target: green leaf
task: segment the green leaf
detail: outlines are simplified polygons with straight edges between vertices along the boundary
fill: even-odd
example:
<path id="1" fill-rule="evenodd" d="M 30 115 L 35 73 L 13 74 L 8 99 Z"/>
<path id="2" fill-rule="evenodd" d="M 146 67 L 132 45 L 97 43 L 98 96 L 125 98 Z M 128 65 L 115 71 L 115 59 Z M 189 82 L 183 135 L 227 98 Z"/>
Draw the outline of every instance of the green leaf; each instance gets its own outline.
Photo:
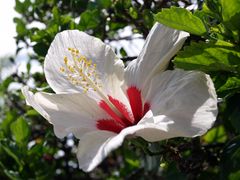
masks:
<path id="1" fill-rule="evenodd" d="M 222 16 L 223 20 L 230 28 L 234 30 L 238 29 L 239 31 L 240 27 L 240 0 L 220 0 L 220 1 L 222 8 Z"/>
<path id="2" fill-rule="evenodd" d="M 120 53 L 122 57 L 126 57 L 127 55 L 127 53 L 123 47 L 120 49 Z"/>
<path id="3" fill-rule="evenodd" d="M 98 10 L 87 10 L 81 14 L 81 16 L 79 26 L 80 30 L 94 29 L 95 28 L 99 26 L 100 21 L 98 17 L 99 17 L 99 13 Z"/>
<path id="4" fill-rule="evenodd" d="M 54 6 L 56 7 L 53 7 L 52 11 L 53 17 L 53 19 L 55 23 L 60 24 L 60 13 L 58 7 Z"/>
<path id="5" fill-rule="evenodd" d="M 219 0 L 207 0 L 203 1 L 205 2 L 203 5 L 203 10 L 205 11 L 207 7 L 209 13 L 211 13 L 215 18 L 216 16 L 218 20 L 220 15 L 221 10 L 221 6 L 219 2 Z"/>
<path id="6" fill-rule="evenodd" d="M 98 3 L 99 7 L 102 8 L 109 8 L 110 7 L 112 3 L 111 0 L 99 0 L 95 2 Z"/>
<path id="7" fill-rule="evenodd" d="M 17 18 L 15 16 L 14 21 L 16 24 L 16 29 L 18 36 L 22 36 L 27 35 L 28 31 L 26 27 L 26 23 L 22 20 L 23 19 Z"/>
<path id="8" fill-rule="evenodd" d="M 44 38 L 48 35 L 46 31 L 44 30 L 39 30 L 36 32 L 32 35 L 31 35 L 30 39 L 31 37 L 31 41 L 42 42 Z"/>
<path id="9" fill-rule="evenodd" d="M 222 143 L 226 142 L 227 138 L 227 135 L 223 126 L 220 126 L 216 127 L 210 130 L 210 132 L 209 130 L 207 134 L 203 136 L 203 140 L 208 143 L 213 143 L 215 142 Z"/>
<path id="10" fill-rule="evenodd" d="M 1 81 L 0 87 L 0 91 L 4 92 L 5 91 L 7 90 L 9 85 L 13 82 L 14 82 L 14 78 L 11 76 L 7 77 L 2 83 Z"/>
<path id="11" fill-rule="evenodd" d="M 26 145 L 27 144 L 30 133 L 30 130 L 28 125 L 26 121 L 26 120 L 21 117 L 16 120 L 18 121 L 13 122 L 11 125 L 11 130 L 14 137 L 17 143 L 22 146 L 22 145 Z"/>
<path id="12" fill-rule="evenodd" d="M 149 28 L 150 30 L 151 28 L 152 27 L 154 23 L 154 19 L 153 15 L 151 11 L 147 9 L 146 8 L 143 12 L 143 18 L 145 26 Z"/>
<path id="13" fill-rule="evenodd" d="M 231 44 L 227 42 L 223 41 L 218 41 L 216 42 L 208 42 L 210 43 L 200 42 L 196 43 L 194 42 L 189 46 L 185 47 L 183 51 L 180 51 L 174 60 L 174 63 L 177 68 L 181 68 L 187 70 L 200 70 L 205 72 L 218 71 L 225 71 L 238 74 L 239 73 L 240 59 L 240 54 L 238 50 Z"/>
<path id="14" fill-rule="evenodd" d="M 222 94 L 222 96 L 230 95 L 236 93 L 236 92 L 240 92 L 240 79 L 236 77 L 231 77 L 227 79 L 226 83 L 217 90 L 218 93 L 221 94 Z"/>
<path id="15" fill-rule="evenodd" d="M 3 121 L 1 123 L 1 129 L 4 133 L 7 137 L 10 133 L 10 126 L 13 121 L 14 121 L 17 116 L 16 112 L 14 111 L 8 111 L 6 114 L 5 119 L 3 119 Z"/>
<path id="16" fill-rule="evenodd" d="M 31 63 L 29 61 L 26 65 L 27 72 L 29 75 L 31 68 Z"/>
<path id="17" fill-rule="evenodd" d="M 28 8 L 31 3 L 31 1 L 29 0 L 25 0 L 22 2 L 19 0 L 15 0 L 15 9 L 18 13 L 22 14 L 26 13 L 27 10 L 28 12 Z"/>
<path id="18" fill-rule="evenodd" d="M 235 172 L 234 172 L 229 175 L 229 180 L 239 180 L 240 178 L 240 170 L 239 170 Z"/>
<path id="19" fill-rule="evenodd" d="M 186 31 L 192 34 L 199 35 L 203 35 L 207 33 L 207 30 L 202 20 L 196 16 L 195 17 L 192 13 L 185 9 L 176 7 L 172 7 L 169 9 L 163 9 L 162 11 L 155 15 L 155 21 L 157 21 L 165 25 L 175 29 L 182 30 Z"/>
<path id="20" fill-rule="evenodd" d="M 48 47 L 45 43 L 41 42 L 36 44 L 33 46 L 33 49 L 35 52 L 36 53 L 40 56 L 45 56 L 47 53 Z"/>
<path id="21" fill-rule="evenodd" d="M 27 111 L 26 114 L 28 116 L 38 116 L 39 114 L 36 110 L 32 109 L 31 109 Z"/>
<path id="22" fill-rule="evenodd" d="M 129 9 L 129 13 L 130 15 L 133 19 L 137 19 L 138 18 L 138 14 L 137 10 L 133 7 L 131 7 Z"/>

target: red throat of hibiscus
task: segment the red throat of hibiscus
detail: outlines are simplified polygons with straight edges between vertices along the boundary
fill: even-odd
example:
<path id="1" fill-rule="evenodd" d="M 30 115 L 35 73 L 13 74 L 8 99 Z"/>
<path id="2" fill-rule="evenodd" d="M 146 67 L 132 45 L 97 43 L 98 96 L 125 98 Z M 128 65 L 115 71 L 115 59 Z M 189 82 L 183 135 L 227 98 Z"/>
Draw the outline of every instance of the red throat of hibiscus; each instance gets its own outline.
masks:
<path id="1" fill-rule="evenodd" d="M 129 102 L 131 107 L 131 112 L 127 109 L 126 105 L 110 96 L 108 96 L 109 100 L 120 113 L 121 114 L 117 114 L 104 100 L 100 101 L 99 105 L 101 109 L 102 109 L 112 118 L 108 119 L 101 119 L 97 120 L 96 127 L 100 130 L 105 130 L 110 131 L 116 133 L 118 133 L 123 129 L 130 126 L 136 125 L 142 118 L 150 108 L 150 104 L 145 102 L 143 106 L 143 104 L 141 95 L 141 91 L 136 88 L 136 87 L 132 86 L 127 89 L 127 93 Z"/>
<path id="2" fill-rule="evenodd" d="M 64 57 L 63 62 L 64 65 L 59 69 L 67 78 L 73 85 L 81 86 L 85 94 L 90 89 L 96 92 L 103 99 L 99 103 L 99 107 L 105 111 L 111 118 L 105 119 L 101 119 L 97 120 L 96 127 L 100 130 L 105 130 L 113 132 L 118 133 L 123 129 L 130 126 L 136 125 L 146 113 L 150 108 L 150 104 L 148 103 L 143 104 L 141 95 L 141 91 L 134 86 L 129 87 L 127 90 L 127 94 L 129 102 L 131 109 L 127 108 L 127 106 L 120 101 L 121 100 L 116 99 L 109 95 L 108 96 L 102 92 L 101 88 L 102 86 L 97 69 L 97 64 L 93 63 L 92 60 L 80 54 L 79 50 L 74 48 L 69 47 L 68 50 L 71 55 L 69 59 L 67 56 Z"/>

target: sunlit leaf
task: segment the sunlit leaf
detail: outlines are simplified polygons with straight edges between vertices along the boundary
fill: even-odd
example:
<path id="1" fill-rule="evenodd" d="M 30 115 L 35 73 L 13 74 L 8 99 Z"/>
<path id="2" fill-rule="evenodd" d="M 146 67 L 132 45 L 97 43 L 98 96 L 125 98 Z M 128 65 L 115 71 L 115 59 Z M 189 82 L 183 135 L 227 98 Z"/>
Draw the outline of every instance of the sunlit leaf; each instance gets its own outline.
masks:
<path id="1" fill-rule="evenodd" d="M 217 90 L 217 92 L 223 95 L 232 94 L 237 93 L 235 92 L 240 92 L 240 79 L 236 77 L 231 77 L 227 79 L 226 83 Z"/>
<path id="2" fill-rule="evenodd" d="M 204 43 L 206 42 L 193 43 L 189 46 L 186 46 L 183 51 L 180 51 L 174 60 L 174 63 L 177 68 L 181 68 L 187 70 L 199 70 L 207 72 L 214 71 L 225 71 L 239 74 L 240 60 L 240 54 L 238 50 L 231 44 L 227 42 L 221 41 L 217 41 L 219 42 L 214 42 Z"/>
<path id="3" fill-rule="evenodd" d="M 240 27 L 240 0 L 220 0 L 220 1 L 222 8 L 222 17 L 224 22 L 227 23 L 228 26 L 230 26 L 230 28 L 234 30 L 238 29 L 239 31 Z"/>
<path id="4" fill-rule="evenodd" d="M 99 14 L 98 10 L 89 10 L 85 11 L 85 12 L 81 14 L 81 20 L 80 18 L 79 28 L 82 30 L 84 30 L 92 28 L 96 28 L 98 26 L 100 22 L 98 16 L 99 18 Z"/>
<path id="5" fill-rule="evenodd" d="M 30 134 L 30 130 L 28 125 L 25 119 L 21 117 L 16 120 L 18 121 L 13 122 L 11 126 L 11 130 L 14 137 L 17 143 L 21 145 L 26 143 L 28 140 Z"/>
<path id="6" fill-rule="evenodd" d="M 207 33 L 207 30 L 204 24 L 201 19 L 196 16 L 195 16 L 190 12 L 187 10 L 183 8 L 172 7 L 169 9 L 163 9 L 162 11 L 155 15 L 155 21 L 157 21 L 163 24 L 172 28 L 186 31 L 196 35 L 203 35 Z"/>
<path id="7" fill-rule="evenodd" d="M 8 111 L 5 116 L 5 117 L 1 123 L 1 130 L 6 136 L 10 134 L 10 126 L 12 122 L 16 119 L 17 115 L 15 111 Z"/>
<path id="8" fill-rule="evenodd" d="M 207 132 L 208 133 L 203 136 L 203 140 L 208 143 L 218 142 L 219 143 L 224 143 L 227 139 L 227 135 L 225 130 L 223 126 L 220 126 L 216 127 Z"/>

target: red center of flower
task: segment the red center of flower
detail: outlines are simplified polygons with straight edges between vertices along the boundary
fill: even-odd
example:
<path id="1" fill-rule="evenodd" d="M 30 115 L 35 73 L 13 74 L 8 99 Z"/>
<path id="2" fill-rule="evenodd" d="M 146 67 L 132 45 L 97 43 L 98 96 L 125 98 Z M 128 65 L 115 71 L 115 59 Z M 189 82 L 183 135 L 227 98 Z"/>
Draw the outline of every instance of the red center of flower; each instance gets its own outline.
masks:
<path id="1" fill-rule="evenodd" d="M 127 92 L 128 98 L 131 108 L 131 113 L 124 104 L 118 100 L 110 96 L 108 96 L 109 100 L 115 107 L 120 113 L 120 115 L 118 114 L 103 100 L 99 103 L 100 108 L 101 108 L 112 118 L 110 119 L 101 119 L 97 120 L 97 124 L 96 125 L 99 130 L 104 130 L 111 131 L 117 133 L 118 133 L 123 129 L 130 126 L 136 125 L 146 113 L 150 108 L 150 104 L 145 102 L 143 106 L 141 95 L 141 91 L 139 90 L 135 87 L 131 87 L 127 89 Z"/>

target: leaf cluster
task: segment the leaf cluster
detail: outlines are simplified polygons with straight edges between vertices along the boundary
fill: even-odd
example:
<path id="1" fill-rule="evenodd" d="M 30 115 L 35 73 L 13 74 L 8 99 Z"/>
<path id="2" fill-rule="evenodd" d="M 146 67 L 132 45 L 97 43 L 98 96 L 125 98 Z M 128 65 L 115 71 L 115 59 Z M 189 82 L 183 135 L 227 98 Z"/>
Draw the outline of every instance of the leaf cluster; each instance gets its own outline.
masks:
<path id="1" fill-rule="evenodd" d="M 219 115 L 215 127 L 202 137 L 202 141 L 209 144 L 218 143 L 226 143 L 219 156 L 219 162 L 215 168 L 215 172 L 221 179 L 238 179 L 239 177 L 240 167 L 238 163 L 240 156 L 239 150 L 240 116 L 240 98 L 240 23 L 240 0 L 206 0 L 198 10 L 191 12 L 186 9 L 175 7 L 164 9 L 155 15 L 155 20 L 170 27 L 188 32 L 192 35 L 188 45 L 183 48 L 173 60 L 175 68 L 181 68 L 187 70 L 196 70 L 203 71 L 211 75 L 218 95 L 219 103 Z"/>

